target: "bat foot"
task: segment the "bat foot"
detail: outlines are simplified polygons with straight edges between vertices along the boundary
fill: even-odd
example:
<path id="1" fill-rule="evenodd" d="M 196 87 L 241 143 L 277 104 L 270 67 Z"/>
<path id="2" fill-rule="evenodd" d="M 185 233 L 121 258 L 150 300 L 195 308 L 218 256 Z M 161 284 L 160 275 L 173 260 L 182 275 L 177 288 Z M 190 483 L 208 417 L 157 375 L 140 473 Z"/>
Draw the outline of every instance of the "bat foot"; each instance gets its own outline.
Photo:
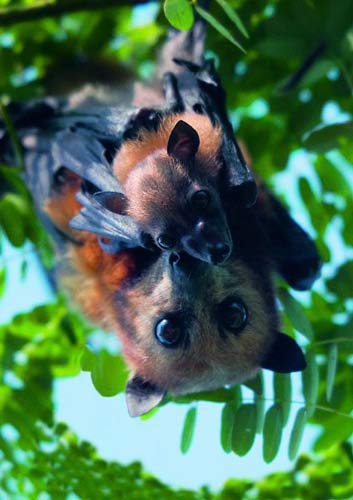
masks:
<path id="1" fill-rule="evenodd" d="M 287 262 L 279 267 L 279 272 L 291 287 L 299 291 L 305 291 L 310 289 L 316 280 L 320 277 L 321 273 L 322 262 L 319 257 L 314 257 L 306 259 Z"/>

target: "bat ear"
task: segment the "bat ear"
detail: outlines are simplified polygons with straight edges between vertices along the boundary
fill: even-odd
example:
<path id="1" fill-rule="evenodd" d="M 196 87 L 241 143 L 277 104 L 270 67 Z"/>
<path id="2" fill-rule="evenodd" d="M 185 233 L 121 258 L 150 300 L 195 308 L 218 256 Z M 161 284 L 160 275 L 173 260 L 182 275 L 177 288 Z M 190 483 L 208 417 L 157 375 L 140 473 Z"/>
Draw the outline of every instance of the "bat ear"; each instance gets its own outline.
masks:
<path id="1" fill-rule="evenodd" d="M 279 373 L 287 373 L 304 370 L 306 367 L 306 361 L 303 352 L 294 339 L 282 333 L 276 333 L 276 337 L 272 345 L 270 350 L 261 364 L 261 367 Z"/>
<path id="2" fill-rule="evenodd" d="M 166 392 L 164 389 L 148 381 L 143 379 L 138 376 L 135 376 L 128 381 L 126 388 L 126 399 L 129 415 L 132 417 L 140 416 L 148 412 L 159 404 Z"/>
<path id="3" fill-rule="evenodd" d="M 199 136 L 195 129 L 182 120 L 180 120 L 174 127 L 170 135 L 168 142 L 167 149 L 168 155 L 177 159 L 178 160 L 183 161 L 191 159 L 194 157 L 199 147 L 200 141 Z"/>
<path id="4" fill-rule="evenodd" d="M 125 215 L 127 209 L 128 201 L 125 195 L 121 193 L 117 192 L 102 191 L 94 194 L 94 199 L 98 201 L 103 207 L 112 212 L 121 215 Z"/>

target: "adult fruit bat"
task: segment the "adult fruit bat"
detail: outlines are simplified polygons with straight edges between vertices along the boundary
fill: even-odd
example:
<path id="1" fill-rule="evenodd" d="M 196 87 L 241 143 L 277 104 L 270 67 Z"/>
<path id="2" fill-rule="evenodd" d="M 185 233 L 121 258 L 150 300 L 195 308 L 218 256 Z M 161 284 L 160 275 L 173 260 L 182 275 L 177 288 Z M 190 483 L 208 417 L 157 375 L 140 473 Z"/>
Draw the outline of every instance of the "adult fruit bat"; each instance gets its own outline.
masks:
<path id="1" fill-rule="evenodd" d="M 254 210 L 232 228 L 238 235 L 238 251 L 223 264 L 215 266 L 194 258 L 184 252 L 179 254 L 141 248 L 129 248 L 113 254 L 107 253 L 90 232 L 71 232 L 71 239 L 67 238 L 61 251 L 61 279 L 89 318 L 105 327 L 118 332 L 122 345 L 122 349 L 130 371 L 130 377 L 126 390 L 127 405 L 131 416 L 137 416 L 147 412 L 159 403 L 167 392 L 176 395 L 215 389 L 224 385 L 239 383 L 254 376 L 261 367 L 278 372 L 290 372 L 304 369 L 305 361 L 302 351 L 293 339 L 280 332 L 271 274 L 271 265 L 264 242 L 264 230 Z M 55 226 L 65 233 L 71 217 L 81 209 L 75 197 L 80 185 L 78 178 L 68 174 L 56 180 L 54 191 L 46 205 L 46 210 Z"/>
<path id="2" fill-rule="evenodd" d="M 134 99 L 135 105 L 142 95 L 153 97 L 142 106 L 113 106 L 105 95 L 83 93 L 81 97 L 42 100 L 10 109 L 24 149 L 27 182 L 41 217 L 57 243 L 59 273 L 88 317 L 105 327 L 116 329 L 122 341 L 123 351 L 131 371 L 127 397 L 130 415 L 140 415 L 155 406 L 167 391 L 174 394 L 210 389 L 250 378 L 261 366 L 284 373 L 305 368 L 304 356 L 294 340 L 280 333 L 271 278 L 273 271 L 278 270 L 293 287 L 307 289 L 318 274 L 320 263 L 314 244 L 282 206 L 255 178 L 246 165 L 226 115 L 225 95 L 212 63 L 195 57 L 191 62 L 179 58 L 175 71 L 164 73 L 164 97 L 145 88 Z M 0 139 L 0 151 L 5 161 L 12 158 L 5 132 Z M 182 36 L 183 44 L 192 39 L 195 50 L 201 50 L 195 30 Z M 175 47 L 177 36 L 170 43 Z"/>

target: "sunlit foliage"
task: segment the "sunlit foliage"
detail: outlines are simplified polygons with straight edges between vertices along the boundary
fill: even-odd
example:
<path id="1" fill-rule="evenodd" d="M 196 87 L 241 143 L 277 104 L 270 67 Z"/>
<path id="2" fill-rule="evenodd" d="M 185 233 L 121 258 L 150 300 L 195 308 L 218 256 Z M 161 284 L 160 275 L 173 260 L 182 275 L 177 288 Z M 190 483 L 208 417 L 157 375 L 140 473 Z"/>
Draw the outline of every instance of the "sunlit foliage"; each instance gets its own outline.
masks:
<path id="1" fill-rule="evenodd" d="M 295 457 L 306 420 L 321 427 L 314 449 L 320 452 L 351 438 L 353 430 L 353 378 L 352 361 L 353 333 L 353 219 L 352 215 L 353 155 L 352 93 L 353 89 L 353 0 L 321 0 L 251 1 L 229 1 L 249 36 L 248 40 L 230 18 L 221 1 L 211 2 L 211 15 L 245 48 L 246 54 L 230 43 L 213 24 L 208 31 L 209 56 L 215 57 L 227 94 L 227 102 L 235 132 L 247 144 L 255 169 L 283 200 L 315 238 L 324 261 L 323 276 L 311 293 L 295 295 L 279 282 L 279 298 L 284 309 L 282 329 L 296 337 L 308 354 L 308 369 L 303 373 L 302 404 L 292 404 L 291 376 L 275 376 L 273 399 L 268 401 L 268 390 L 261 377 L 251 383 L 253 397 L 244 401 L 241 388 L 231 388 L 180 399 L 174 402 L 194 405 L 202 399 L 222 404 L 221 443 L 224 450 L 244 455 L 250 448 L 256 432 L 264 433 L 264 459 L 269 462 L 275 456 L 290 412 L 298 412 L 294 428 L 284 430 L 292 433 L 289 448 L 290 458 Z M 70 311 L 61 296 L 56 302 L 16 317 L 11 324 L 0 328 L 1 377 L 0 390 L 0 449 L 3 456 L 0 477 L 4 491 L 11 493 L 12 487 L 34 499 L 45 489 L 59 499 L 72 490 L 86 499 L 84 479 L 90 478 L 91 486 L 108 495 L 119 494 L 130 487 L 130 498 L 173 498 L 171 490 L 143 474 L 137 464 L 126 468 L 100 460 L 89 444 L 81 443 L 63 426 L 55 427 L 51 396 L 54 377 L 79 373 L 81 360 L 83 369 L 90 371 L 96 388 L 106 396 L 122 391 L 126 375 L 118 353 L 84 351 L 85 341 L 91 330 L 76 313 Z M 7 102 L 67 91 L 67 80 L 85 77 L 72 70 L 77 64 L 93 60 L 118 61 L 126 66 L 124 71 L 146 77 L 153 71 L 156 49 L 165 35 L 168 23 L 158 1 L 142 19 L 137 8 L 121 6 L 12 24 L 2 28 L 0 11 L 0 94 L 4 119 Z M 291 473 L 273 475 L 256 484 L 246 481 L 232 481 L 216 496 L 207 492 L 173 492 L 176 498 L 235 498 L 352 498 L 352 453 L 346 444 L 339 452 L 331 452 L 315 464 L 302 457 Z M 50 246 L 40 225 L 34 217 L 31 201 L 20 180 L 20 167 L 0 165 L 0 221 L 2 232 L 15 247 L 29 241 L 37 247 L 47 265 L 51 262 Z M 193 405 L 187 415 L 182 440 L 182 449 L 185 453 L 191 444 L 197 411 Z M 8 277 L 5 259 L 0 261 L 0 294 L 5 290 Z M 0 0 L 0 7 L 8 11 L 15 5 L 31 6 L 35 1 L 15 2 Z M 50 475 L 49 465 L 56 463 L 61 477 L 56 483 Z M 118 367 L 113 382 L 109 375 L 115 358 Z M 254 487 L 258 496 L 249 496 Z M 111 76 L 115 81 L 121 70 Z"/>

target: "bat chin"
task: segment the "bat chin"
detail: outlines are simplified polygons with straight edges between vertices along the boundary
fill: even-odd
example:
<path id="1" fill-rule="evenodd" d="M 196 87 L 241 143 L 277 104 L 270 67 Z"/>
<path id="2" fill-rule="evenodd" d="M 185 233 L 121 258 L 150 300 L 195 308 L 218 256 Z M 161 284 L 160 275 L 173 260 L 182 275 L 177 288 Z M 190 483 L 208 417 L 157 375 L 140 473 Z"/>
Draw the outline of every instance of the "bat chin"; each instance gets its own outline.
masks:
<path id="1" fill-rule="evenodd" d="M 168 389 L 168 392 L 175 396 L 216 390 L 226 386 L 232 386 L 238 384 L 255 377 L 261 367 L 253 367 L 245 371 L 234 373 L 234 370 L 231 374 L 227 368 L 223 369 L 218 367 L 207 373 L 201 378 L 190 380 L 174 387 Z"/>

